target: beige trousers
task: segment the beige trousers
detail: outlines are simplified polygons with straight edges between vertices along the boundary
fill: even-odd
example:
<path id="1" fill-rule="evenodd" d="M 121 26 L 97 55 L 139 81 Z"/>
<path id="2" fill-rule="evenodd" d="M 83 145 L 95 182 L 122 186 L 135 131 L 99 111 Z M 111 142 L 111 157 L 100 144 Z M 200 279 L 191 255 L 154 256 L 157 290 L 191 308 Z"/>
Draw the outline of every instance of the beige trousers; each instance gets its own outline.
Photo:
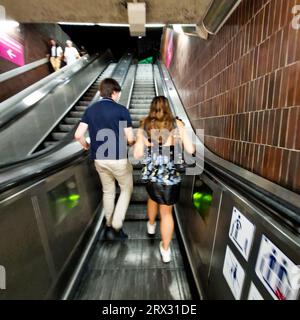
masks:
<path id="1" fill-rule="evenodd" d="M 103 203 L 107 225 L 112 227 L 117 230 L 121 229 L 124 221 L 125 217 L 130 201 L 133 189 L 133 178 L 132 173 L 133 169 L 131 164 L 129 163 L 128 159 L 121 159 L 119 160 L 95 160 L 95 166 L 100 178 L 102 184 L 103 194 Z M 118 200 L 116 206 L 115 205 L 116 184 L 115 183 L 116 179 L 120 187 L 121 192 Z"/>
<path id="2" fill-rule="evenodd" d="M 61 65 L 61 59 L 57 57 L 50 57 L 50 62 L 54 70 L 55 71 L 59 70 Z"/>

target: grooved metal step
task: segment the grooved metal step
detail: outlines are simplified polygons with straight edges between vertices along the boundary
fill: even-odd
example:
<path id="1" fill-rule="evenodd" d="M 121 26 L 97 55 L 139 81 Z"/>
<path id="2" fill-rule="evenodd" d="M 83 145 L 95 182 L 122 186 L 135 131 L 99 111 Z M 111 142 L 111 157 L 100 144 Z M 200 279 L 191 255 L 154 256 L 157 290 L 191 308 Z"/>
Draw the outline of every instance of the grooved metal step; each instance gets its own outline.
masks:
<path id="1" fill-rule="evenodd" d="M 90 103 L 90 101 L 79 101 L 78 104 L 80 106 L 88 106 Z"/>
<path id="2" fill-rule="evenodd" d="M 151 101 L 144 99 L 134 99 L 129 103 L 132 105 L 140 106 L 143 105 L 147 105 L 149 107 L 152 101 L 152 98 Z"/>
<path id="3" fill-rule="evenodd" d="M 84 112 L 80 111 L 71 111 L 70 113 L 71 117 L 80 118 L 83 116 Z"/>
<path id="4" fill-rule="evenodd" d="M 51 135 L 54 140 L 60 140 L 67 136 L 68 133 L 66 132 L 53 132 Z"/>
<path id="5" fill-rule="evenodd" d="M 54 145 L 56 142 L 54 141 L 45 141 L 43 144 L 45 148 L 47 148 Z"/>
<path id="6" fill-rule="evenodd" d="M 76 125 L 66 124 L 61 124 L 60 123 L 59 128 L 62 132 L 68 132 L 72 130 L 75 126 Z"/>
<path id="7" fill-rule="evenodd" d="M 144 109 L 149 110 L 150 104 L 137 104 L 139 105 L 135 104 L 130 104 L 130 109 Z"/>
<path id="8" fill-rule="evenodd" d="M 132 121 L 132 124 L 133 128 L 139 128 L 140 124 L 140 121 Z"/>
<path id="9" fill-rule="evenodd" d="M 87 106 L 75 106 L 75 110 L 78 111 L 83 111 L 84 112 L 87 108 Z"/>
<path id="10" fill-rule="evenodd" d="M 76 118 L 66 117 L 65 119 L 64 117 L 64 122 L 67 124 L 76 124 L 82 119 L 80 118 Z"/>
<path id="11" fill-rule="evenodd" d="M 148 114 L 144 115 L 142 114 L 140 115 L 131 115 L 132 120 L 135 121 L 139 121 L 146 117 L 147 115 Z"/>
<path id="12" fill-rule="evenodd" d="M 139 114 L 140 115 L 148 115 L 149 111 L 149 108 L 134 108 L 136 109 L 130 108 L 129 111 L 131 115 Z"/>

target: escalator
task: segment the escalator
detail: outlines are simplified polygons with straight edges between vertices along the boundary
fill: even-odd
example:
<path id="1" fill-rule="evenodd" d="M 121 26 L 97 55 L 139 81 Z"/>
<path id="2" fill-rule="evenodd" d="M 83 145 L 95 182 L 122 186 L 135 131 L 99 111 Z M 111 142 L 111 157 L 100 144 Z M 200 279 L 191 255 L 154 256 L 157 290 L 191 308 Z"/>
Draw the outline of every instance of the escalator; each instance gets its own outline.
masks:
<path id="1" fill-rule="evenodd" d="M 159 233 L 151 240 L 146 234 L 146 202 L 147 196 L 143 185 L 139 184 L 139 171 L 137 166 L 134 167 L 134 190 L 124 225 L 124 229 L 129 235 L 129 239 L 124 242 L 103 240 L 102 234 L 95 243 L 78 278 L 79 281 L 68 298 L 75 299 L 190 299 L 196 296 L 202 299 L 241 299 L 246 300 L 299 299 L 299 288 L 286 282 L 276 289 L 275 284 L 279 279 L 268 283 L 264 276 L 262 266 L 266 264 L 266 256 L 274 251 L 288 266 L 287 273 L 300 264 L 299 217 L 299 198 L 293 194 L 253 175 L 215 156 L 205 149 L 206 159 L 204 170 L 189 176 L 184 176 L 180 199 L 174 208 L 178 229 L 172 241 L 172 261 L 170 265 L 164 265 L 161 261 L 158 248 Z M 184 120 L 186 126 L 190 127 L 190 123 L 174 86 L 166 69 L 162 67 L 153 74 L 148 65 L 142 72 L 149 75 L 135 82 L 129 109 L 134 121 L 133 126 L 137 129 L 140 120 L 149 110 L 149 103 L 153 95 L 153 87 L 161 86 L 159 94 L 163 94 L 169 98 L 174 114 Z M 248 231 L 234 240 L 230 232 L 234 225 L 234 216 L 241 220 L 242 227 Z M 247 255 L 240 246 L 244 240 L 248 249 Z M 237 282 L 232 275 L 232 270 L 236 270 Z M 204 156 L 197 151 L 197 160 Z M 135 80 L 140 76 L 138 67 Z M 184 249 L 179 248 L 182 240 Z M 245 176 L 248 181 L 244 184 Z"/>
<path id="2" fill-rule="evenodd" d="M 146 117 L 149 111 L 149 108 L 151 101 L 155 95 L 155 87 L 153 75 L 153 69 L 152 65 L 148 65 L 139 64 L 137 67 L 133 90 L 130 102 L 129 110 L 133 123 L 133 128 L 138 128 L 140 120 Z"/>
<path id="3" fill-rule="evenodd" d="M 104 239 L 103 234 L 100 234 L 81 273 L 78 283 L 73 289 L 69 299 L 84 299 L 117 300 L 138 299 L 171 300 L 169 299 L 186 300 L 192 299 L 192 295 L 184 261 L 178 240 L 175 233 L 171 244 L 172 252 L 172 261 L 168 264 L 164 264 L 161 260 L 159 249 L 160 238 L 159 223 L 157 223 L 156 236 L 148 237 L 146 225 L 147 219 L 146 204 L 148 196 L 144 186 L 139 181 L 140 171 L 138 166 L 134 164 L 134 189 L 124 224 L 124 230 L 130 237 L 125 241 L 109 241 Z M 153 69 L 153 65 L 138 65 L 131 97 L 129 110 L 133 121 L 133 127 L 137 128 L 141 119 L 148 115 L 151 100 L 156 96 Z"/>
<path id="4" fill-rule="evenodd" d="M 132 55 L 130 53 L 126 52 L 121 58 L 118 63 L 110 63 L 100 74 L 94 82 L 86 91 L 68 112 L 51 131 L 45 139 L 41 143 L 34 152 L 38 152 L 39 151 L 57 144 L 64 139 L 68 137 L 72 136 L 75 131 L 76 127 L 83 115 L 88 106 L 94 101 L 100 98 L 99 87 L 100 83 L 103 79 L 112 77 L 122 86 L 126 75 L 131 64 L 132 59 Z"/>
<path id="5" fill-rule="evenodd" d="M 206 160 L 203 172 L 185 177 L 182 184 L 181 197 L 174 209 L 177 227 L 172 242 L 172 263 L 162 264 L 158 246 L 160 237 L 158 226 L 156 236 L 149 238 L 146 232 L 146 204 L 147 196 L 144 186 L 139 183 L 139 166 L 134 166 L 134 190 L 124 225 L 124 229 L 130 238 L 125 241 L 106 241 L 102 236 L 103 216 L 101 200 L 101 187 L 97 173 L 86 152 L 76 143 L 62 140 L 57 147 L 51 148 L 43 155 L 0 172 L 0 265 L 14 273 L 14 277 L 8 277 L 7 290 L 0 290 L 0 299 L 99 299 L 189 299 L 200 296 L 205 299 L 249 299 L 251 292 L 258 292 L 263 299 L 275 298 L 260 277 L 259 270 L 262 241 L 267 238 L 270 244 L 296 265 L 300 265 L 299 216 L 299 196 L 260 178 L 214 155 L 205 149 Z M 147 114 L 153 96 L 162 94 L 168 97 L 174 114 L 183 120 L 187 127 L 191 126 L 179 96 L 165 66 L 137 65 L 131 98 L 128 104 L 135 128 L 139 127 L 139 121 Z M 230 237 L 229 233 L 233 212 L 239 212 L 253 224 L 252 236 L 249 256 L 242 255 Z M 232 258 L 243 271 L 242 282 L 238 292 L 228 284 L 226 269 L 227 257 Z M 293 292 L 292 298 L 297 299 L 297 292 Z"/>
<path id="6" fill-rule="evenodd" d="M 67 137 L 70 132 L 74 132 L 74 130 L 82 117 L 85 111 L 90 104 L 95 98 L 100 98 L 98 92 L 100 83 L 104 78 L 111 77 L 117 64 L 112 62 L 98 77 L 95 81 L 91 86 L 75 104 L 73 107 L 57 125 L 45 139 L 33 152 L 34 153 L 42 150 L 52 146 L 56 144 L 63 139 Z"/>

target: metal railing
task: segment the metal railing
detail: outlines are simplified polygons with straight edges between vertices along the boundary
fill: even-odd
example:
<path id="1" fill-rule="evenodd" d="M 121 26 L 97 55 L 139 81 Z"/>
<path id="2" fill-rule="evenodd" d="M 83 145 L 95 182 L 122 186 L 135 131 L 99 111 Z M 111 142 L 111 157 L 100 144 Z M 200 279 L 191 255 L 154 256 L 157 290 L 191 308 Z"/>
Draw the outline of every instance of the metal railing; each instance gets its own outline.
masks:
<path id="1" fill-rule="evenodd" d="M 86 67 L 93 61 L 98 58 L 98 55 L 91 57 L 86 55 L 71 65 L 65 67 L 41 80 L 17 94 L 1 103 L 0 104 L 0 128 L 4 126 L 12 120 L 13 120 L 22 113 L 27 111 L 40 101 L 56 88 L 64 83 L 69 82 L 72 77 Z"/>
<path id="2" fill-rule="evenodd" d="M 42 58 L 44 59 L 40 59 L 33 62 L 25 65 L 21 67 L 18 67 L 9 71 L 0 74 L 0 83 L 8 80 L 15 77 L 23 74 L 36 68 L 49 62 L 49 59 L 47 58 Z"/>

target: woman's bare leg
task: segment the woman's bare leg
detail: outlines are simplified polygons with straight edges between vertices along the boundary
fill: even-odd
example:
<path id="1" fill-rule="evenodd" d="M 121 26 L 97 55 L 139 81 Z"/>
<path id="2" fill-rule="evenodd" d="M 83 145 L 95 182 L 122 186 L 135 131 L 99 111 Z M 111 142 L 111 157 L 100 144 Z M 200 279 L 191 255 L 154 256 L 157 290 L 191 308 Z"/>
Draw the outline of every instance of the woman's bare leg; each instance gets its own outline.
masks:
<path id="1" fill-rule="evenodd" d="M 148 200 L 147 207 L 147 211 L 149 222 L 152 226 L 155 222 L 158 211 L 158 204 L 150 198 Z"/>
<path id="2" fill-rule="evenodd" d="M 163 247 L 166 251 L 169 247 L 170 243 L 171 242 L 174 230 L 174 222 L 172 212 L 172 206 L 164 205 L 159 205 L 160 213 L 160 217 L 161 219 L 160 224 L 161 234 L 163 243 Z"/>

